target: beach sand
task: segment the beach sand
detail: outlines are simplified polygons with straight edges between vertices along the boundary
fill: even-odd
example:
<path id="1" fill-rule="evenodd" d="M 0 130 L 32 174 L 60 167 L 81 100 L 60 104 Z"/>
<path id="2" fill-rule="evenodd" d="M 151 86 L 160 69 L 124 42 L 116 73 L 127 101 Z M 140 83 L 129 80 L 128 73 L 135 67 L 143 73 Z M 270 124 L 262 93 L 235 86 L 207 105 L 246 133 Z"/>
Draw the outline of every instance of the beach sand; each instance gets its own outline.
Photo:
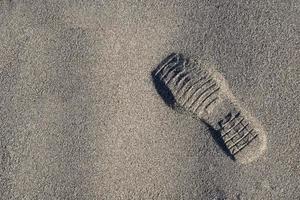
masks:
<path id="1" fill-rule="evenodd" d="M 300 56 L 299 52 L 300 32 L 299 1 L 267 1 L 263 2 L 243 1 L 94 1 L 66 3 L 51 1 L 14 1 L 2 0 L 0 4 L 0 149 L 0 199 L 190 199 L 300 199 L 300 193 L 300 122 Z M 224 76 L 233 94 L 264 128 L 267 135 L 267 145 L 265 153 L 254 162 L 243 164 L 231 160 L 214 141 L 206 125 L 197 118 L 175 110 L 168 106 L 156 91 L 151 74 L 161 61 L 172 52 L 179 52 L 187 56 L 196 56 L 211 63 L 212 67 Z"/>

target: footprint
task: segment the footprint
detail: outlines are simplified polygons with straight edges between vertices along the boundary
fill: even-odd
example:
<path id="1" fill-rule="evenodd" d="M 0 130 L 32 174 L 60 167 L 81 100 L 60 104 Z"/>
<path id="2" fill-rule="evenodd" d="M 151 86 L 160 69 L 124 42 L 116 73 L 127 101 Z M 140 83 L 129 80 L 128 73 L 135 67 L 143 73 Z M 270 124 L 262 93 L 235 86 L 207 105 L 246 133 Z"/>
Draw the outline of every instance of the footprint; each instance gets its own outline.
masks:
<path id="1" fill-rule="evenodd" d="M 187 111 L 201 119 L 210 129 L 216 142 L 221 146 L 224 151 L 229 157 L 242 163 L 248 163 L 257 159 L 266 149 L 266 134 L 260 123 L 247 112 L 231 92 L 227 83 L 223 76 L 218 72 L 195 60 L 190 60 L 185 58 L 180 54 L 172 53 L 152 72 L 153 79 L 157 89 L 168 105 Z"/>

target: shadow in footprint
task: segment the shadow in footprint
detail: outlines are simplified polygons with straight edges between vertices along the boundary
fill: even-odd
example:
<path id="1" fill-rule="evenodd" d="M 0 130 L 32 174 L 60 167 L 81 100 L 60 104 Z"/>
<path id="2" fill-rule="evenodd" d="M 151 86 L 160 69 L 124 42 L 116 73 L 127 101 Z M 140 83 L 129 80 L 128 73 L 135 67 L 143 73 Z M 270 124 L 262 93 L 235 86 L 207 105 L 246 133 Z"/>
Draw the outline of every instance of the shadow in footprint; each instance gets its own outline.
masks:
<path id="1" fill-rule="evenodd" d="M 175 102 L 175 98 L 171 91 L 167 86 L 160 78 L 160 77 L 156 75 L 157 70 L 161 68 L 163 65 L 167 65 L 169 61 L 170 62 L 173 62 L 169 60 L 171 59 L 177 55 L 176 53 L 171 53 L 168 57 L 163 60 L 152 73 L 152 79 L 155 87 L 158 93 L 164 101 L 168 106 L 174 108 Z"/>
<path id="2" fill-rule="evenodd" d="M 201 120 L 208 128 L 215 142 L 223 151 L 223 152 L 233 160 L 235 160 L 235 158 L 234 157 L 226 146 L 221 136 L 221 132 L 218 130 L 217 130 L 210 125 L 210 124 L 203 120 Z"/>
<path id="3" fill-rule="evenodd" d="M 152 79 L 154 83 L 154 85 L 158 93 L 164 101 L 168 106 L 173 108 L 175 104 L 175 99 L 172 93 L 169 88 L 165 85 L 163 81 L 162 81 L 158 78 L 155 76 L 155 72 L 156 71 L 152 72 Z"/>

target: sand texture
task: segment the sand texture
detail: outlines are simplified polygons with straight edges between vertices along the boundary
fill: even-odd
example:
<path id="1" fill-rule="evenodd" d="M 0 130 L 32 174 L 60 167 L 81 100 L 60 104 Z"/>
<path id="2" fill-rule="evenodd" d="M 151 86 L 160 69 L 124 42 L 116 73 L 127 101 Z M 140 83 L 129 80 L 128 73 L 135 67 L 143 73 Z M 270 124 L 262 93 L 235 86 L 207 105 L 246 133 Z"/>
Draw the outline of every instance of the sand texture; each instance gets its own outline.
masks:
<path id="1" fill-rule="evenodd" d="M 300 5 L 299 0 L 263 1 L 236 0 L 138 1 L 100 1 L 30 1 L 0 0 L 0 200 L 89 200 L 188 199 L 202 200 L 220 199 L 295 200 L 300 199 Z M 235 162 L 227 156 L 214 139 L 210 130 L 204 122 L 186 112 L 172 108 L 162 99 L 155 86 L 152 74 L 165 57 L 173 52 L 179 52 L 188 57 L 194 57 L 206 63 L 208 67 L 221 74 L 239 106 L 263 128 L 266 135 L 266 147 L 259 157 L 248 163 Z M 209 112 L 217 115 L 219 111 L 213 109 Z"/>

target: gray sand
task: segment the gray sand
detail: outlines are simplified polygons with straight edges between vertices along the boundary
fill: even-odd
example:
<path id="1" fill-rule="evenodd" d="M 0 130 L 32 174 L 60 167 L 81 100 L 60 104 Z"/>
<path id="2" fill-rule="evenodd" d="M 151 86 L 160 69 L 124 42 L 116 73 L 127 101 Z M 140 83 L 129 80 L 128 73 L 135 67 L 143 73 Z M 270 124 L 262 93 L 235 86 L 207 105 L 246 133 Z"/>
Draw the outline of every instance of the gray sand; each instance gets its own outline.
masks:
<path id="1" fill-rule="evenodd" d="M 0 5 L 0 125 L 0 199 L 189 199 L 300 199 L 300 122 L 300 55 L 299 51 L 300 37 L 299 1 L 183 1 L 179 2 L 145 1 L 121 1 L 61 3 L 38 1 L 15 1 L 1 0 Z M 173 110 L 164 103 L 154 87 L 150 74 L 166 55 L 173 51 L 209 59 L 216 69 L 223 74 L 237 99 L 260 121 L 268 135 L 268 148 L 266 153 L 255 162 L 245 165 L 231 161 L 215 143 L 205 125 L 197 119 Z"/>

